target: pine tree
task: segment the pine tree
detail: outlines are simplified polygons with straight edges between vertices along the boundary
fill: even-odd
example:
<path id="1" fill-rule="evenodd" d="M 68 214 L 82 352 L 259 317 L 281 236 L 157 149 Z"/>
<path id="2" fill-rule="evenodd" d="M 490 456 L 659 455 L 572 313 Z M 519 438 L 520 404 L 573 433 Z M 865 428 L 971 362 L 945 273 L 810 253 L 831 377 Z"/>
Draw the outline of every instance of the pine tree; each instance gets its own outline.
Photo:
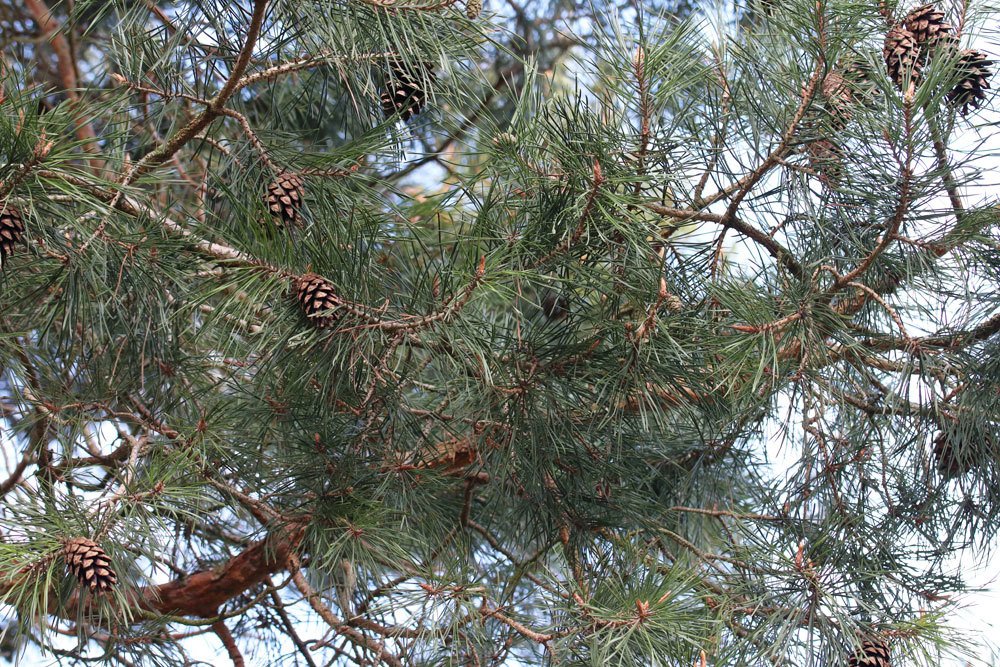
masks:
<path id="1" fill-rule="evenodd" d="M 204 659 L 205 634 L 234 665 L 939 665 L 956 642 L 949 612 L 966 587 L 946 559 L 987 549 L 1000 528 L 1000 205 L 996 190 L 997 138 L 988 6 L 791 1 L 743 6 L 715 35 L 700 8 L 687 2 L 594 3 L 439 0 L 73 0 L 0 0 L 0 448 L 0 592 L 3 654 L 46 663 L 176 665 Z"/>

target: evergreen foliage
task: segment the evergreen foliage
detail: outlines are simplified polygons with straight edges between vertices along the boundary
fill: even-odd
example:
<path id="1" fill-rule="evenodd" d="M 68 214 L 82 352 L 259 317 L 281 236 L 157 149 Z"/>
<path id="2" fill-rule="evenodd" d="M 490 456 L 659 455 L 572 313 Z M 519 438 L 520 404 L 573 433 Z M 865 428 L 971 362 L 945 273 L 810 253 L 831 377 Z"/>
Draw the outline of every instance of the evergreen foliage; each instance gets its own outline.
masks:
<path id="1" fill-rule="evenodd" d="M 936 665 L 958 641 L 947 618 L 964 581 L 947 568 L 955 554 L 985 549 L 1000 529 L 1000 223 L 990 57 L 981 35 L 991 16 L 979 3 L 927 6 L 800 0 L 728 8 L 672 2 L 369 0 L 0 0 L 0 448 L 0 595 L 5 655 L 44 653 L 66 664 L 189 665 L 192 643 L 208 632 L 234 664 L 483 665 Z"/>

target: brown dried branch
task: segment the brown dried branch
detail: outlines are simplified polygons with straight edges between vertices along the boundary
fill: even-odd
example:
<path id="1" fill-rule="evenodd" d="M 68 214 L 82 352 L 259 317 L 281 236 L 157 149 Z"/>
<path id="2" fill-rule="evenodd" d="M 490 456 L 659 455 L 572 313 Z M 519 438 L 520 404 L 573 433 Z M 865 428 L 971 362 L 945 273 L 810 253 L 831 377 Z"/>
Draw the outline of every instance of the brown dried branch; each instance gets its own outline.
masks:
<path id="1" fill-rule="evenodd" d="M 125 596 L 126 603 L 131 609 L 130 617 L 140 618 L 152 613 L 157 615 L 188 616 L 205 619 L 216 619 L 220 607 L 229 600 L 262 583 L 272 574 L 284 569 L 287 561 L 301 542 L 305 533 L 303 525 L 290 525 L 275 530 L 264 539 L 254 543 L 236 556 L 210 569 L 199 571 L 161 585 L 144 587 L 127 592 Z M 67 600 L 59 602 L 56 590 L 49 593 L 49 611 L 68 619 L 76 618 L 92 608 L 94 601 L 77 590 Z M 13 572 L 6 575 L 0 585 L 0 598 L 23 582 L 24 573 Z"/>

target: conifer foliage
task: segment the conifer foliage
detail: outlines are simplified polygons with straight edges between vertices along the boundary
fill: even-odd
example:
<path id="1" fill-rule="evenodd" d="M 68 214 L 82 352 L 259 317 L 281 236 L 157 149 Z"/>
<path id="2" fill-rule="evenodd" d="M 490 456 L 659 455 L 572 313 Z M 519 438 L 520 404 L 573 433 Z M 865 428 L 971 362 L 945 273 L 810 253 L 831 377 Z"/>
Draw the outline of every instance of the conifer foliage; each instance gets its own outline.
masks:
<path id="1" fill-rule="evenodd" d="M 940 665 L 955 647 L 951 608 L 967 589 L 952 558 L 987 553 L 1000 531 L 1000 222 L 997 106 L 991 92 L 996 22 L 987 3 L 752 2 L 724 22 L 717 7 L 676 0 L 625 2 L 458 0 L 0 0 L 0 649 L 26 664 L 133 665 L 726 665 Z"/>

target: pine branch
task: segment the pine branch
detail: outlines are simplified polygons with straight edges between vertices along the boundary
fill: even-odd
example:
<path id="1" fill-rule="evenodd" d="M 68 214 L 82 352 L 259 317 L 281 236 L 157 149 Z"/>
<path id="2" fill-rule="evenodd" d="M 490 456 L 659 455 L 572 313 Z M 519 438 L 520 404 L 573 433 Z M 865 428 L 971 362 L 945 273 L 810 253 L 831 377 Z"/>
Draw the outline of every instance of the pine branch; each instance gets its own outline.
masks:
<path id="1" fill-rule="evenodd" d="M 208 106 L 185 126 L 162 144 L 145 155 L 125 174 L 119 183 L 122 189 L 136 181 L 141 175 L 167 161 L 185 145 L 194 138 L 222 113 L 222 109 L 231 96 L 239 89 L 240 80 L 248 66 L 259 37 L 265 16 L 268 0 L 255 0 L 249 25 L 242 46 L 228 78 L 219 91 L 209 102 Z"/>
<path id="2" fill-rule="evenodd" d="M 190 616 L 205 619 L 217 618 L 222 605 L 240 594 L 257 586 L 272 574 L 285 569 L 286 563 L 304 537 L 303 526 L 288 526 L 275 530 L 264 539 L 256 542 L 236 556 L 210 569 L 198 571 L 164 584 L 127 591 L 125 598 L 128 608 L 124 618 L 142 618 L 144 612 L 175 617 Z M 59 600 L 56 590 L 49 593 L 48 612 L 70 619 L 92 612 L 95 602 L 92 598 L 85 598 L 81 590 L 76 590 L 67 600 Z M 18 574 L 8 575 L 0 586 L 0 597 L 8 596 L 20 583 Z"/>
<path id="3" fill-rule="evenodd" d="M 403 663 L 382 645 L 366 637 L 357 630 L 346 625 L 323 603 L 317 591 L 310 586 L 301 571 L 301 564 L 296 557 L 292 556 L 289 560 L 293 580 L 300 591 L 319 616 L 336 632 L 358 646 L 374 654 L 382 662 L 393 667 L 403 667 Z"/>
<path id="4" fill-rule="evenodd" d="M 223 621 L 219 620 L 212 624 L 212 628 L 222 642 L 233 664 L 233 667 L 244 667 L 245 662 L 232 635 Z"/>
<path id="5" fill-rule="evenodd" d="M 805 273 L 793 254 L 785 248 L 767 233 L 755 228 L 731 214 L 716 214 L 694 209 L 680 209 L 662 206 L 654 203 L 647 203 L 643 205 L 654 213 L 677 220 L 678 226 L 684 222 L 691 220 L 712 222 L 727 228 L 732 228 L 763 247 L 772 257 L 780 262 L 792 275 L 801 280 L 805 280 Z M 673 232 L 672 228 L 663 234 L 668 235 Z"/>

